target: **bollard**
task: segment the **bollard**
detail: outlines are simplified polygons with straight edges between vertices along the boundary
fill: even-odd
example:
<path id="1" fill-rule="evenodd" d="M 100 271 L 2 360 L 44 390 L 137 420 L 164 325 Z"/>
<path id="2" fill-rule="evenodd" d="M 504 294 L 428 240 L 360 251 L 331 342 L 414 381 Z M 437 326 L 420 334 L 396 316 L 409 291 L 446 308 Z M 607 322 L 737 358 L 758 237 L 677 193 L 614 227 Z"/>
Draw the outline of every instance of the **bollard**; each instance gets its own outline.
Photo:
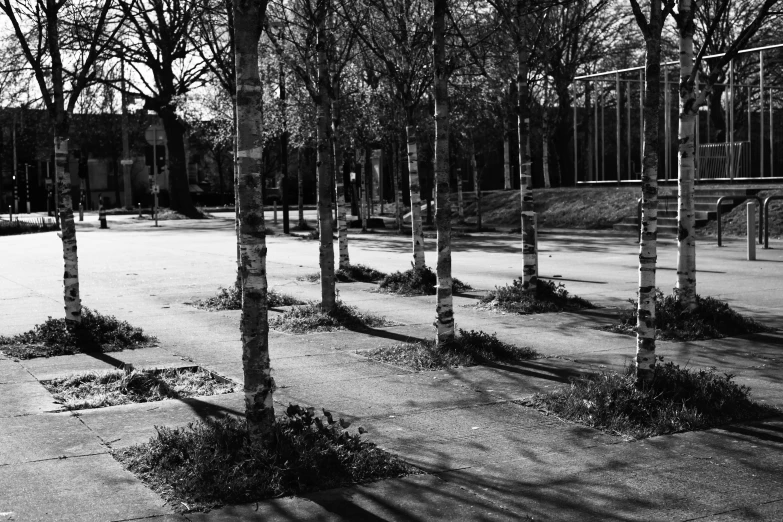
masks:
<path id="1" fill-rule="evenodd" d="M 99 205 L 99 214 L 100 228 L 103 229 L 108 229 L 107 222 L 106 212 L 102 203 L 100 204 Z"/>
<path id="2" fill-rule="evenodd" d="M 82 222 L 83 222 L 84 218 L 83 209 L 83 205 L 80 201 L 79 206 L 79 221 Z"/>
<path id="3" fill-rule="evenodd" d="M 138 204 L 139 216 L 137 217 L 141 218 L 143 217 L 142 214 L 141 203 L 139 202 Z"/>
<path id="4" fill-rule="evenodd" d="M 755 227 L 755 219 L 756 201 L 749 201 L 747 204 L 747 258 L 749 261 L 756 260 Z"/>
<path id="5" fill-rule="evenodd" d="M 12 221 L 13 218 L 12 209 L 11 205 L 8 205 L 9 221 Z"/>
<path id="6" fill-rule="evenodd" d="M 276 226 L 278 222 L 277 215 L 277 199 L 273 200 L 273 209 L 274 207 L 273 222 Z"/>

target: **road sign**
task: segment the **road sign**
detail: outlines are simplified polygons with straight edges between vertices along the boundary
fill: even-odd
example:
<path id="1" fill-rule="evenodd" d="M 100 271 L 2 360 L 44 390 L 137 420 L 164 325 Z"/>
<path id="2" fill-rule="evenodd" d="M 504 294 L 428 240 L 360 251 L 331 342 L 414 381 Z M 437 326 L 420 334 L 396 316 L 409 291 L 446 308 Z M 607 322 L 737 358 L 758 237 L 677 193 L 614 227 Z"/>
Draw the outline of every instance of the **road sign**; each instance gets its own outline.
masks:
<path id="1" fill-rule="evenodd" d="M 158 184 L 154 184 L 151 189 L 153 194 L 158 194 L 160 191 L 159 185 Z"/>
<path id="2" fill-rule="evenodd" d="M 131 159 L 122 159 L 120 162 L 122 166 L 129 165 L 133 165 L 133 160 Z"/>
<path id="3" fill-rule="evenodd" d="M 46 178 L 45 180 L 45 184 L 48 189 L 52 189 L 51 188 L 53 184 L 53 180 L 50 178 Z"/>
<path id="4" fill-rule="evenodd" d="M 158 124 L 152 124 L 146 129 L 145 134 L 145 138 L 147 142 L 151 145 L 162 145 L 166 143 L 166 137 L 164 129 L 162 125 Z"/>

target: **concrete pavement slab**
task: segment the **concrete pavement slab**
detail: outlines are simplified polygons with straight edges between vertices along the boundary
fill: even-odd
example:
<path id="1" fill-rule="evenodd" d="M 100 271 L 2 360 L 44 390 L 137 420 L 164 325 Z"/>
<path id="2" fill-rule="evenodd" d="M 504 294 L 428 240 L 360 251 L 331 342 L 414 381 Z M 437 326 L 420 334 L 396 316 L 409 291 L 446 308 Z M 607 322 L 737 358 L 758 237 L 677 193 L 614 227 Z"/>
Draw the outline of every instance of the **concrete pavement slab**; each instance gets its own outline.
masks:
<path id="1" fill-rule="evenodd" d="M 14 383 L 0 384 L 0 418 L 12 417 L 23 415 L 31 415 L 62 410 L 62 406 L 56 403 L 50 393 L 38 382 L 18 382 Z"/>
<path id="2" fill-rule="evenodd" d="M 205 514 L 195 513 L 186 515 L 193 522 L 222 522 L 254 520 L 276 522 L 308 520 L 330 522 L 358 521 L 377 522 L 422 522 L 431 520 L 490 521 L 517 521 L 527 519 L 523 514 L 510 512 L 482 498 L 431 475 L 417 475 L 356 486 L 313 493 L 294 498 L 278 499 L 245 505 L 226 507 Z"/>
<path id="3" fill-rule="evenodd" d="M 41 461 L 0 467 L 0 488 L 3 492 L 0 502 L 0 513 L 14 513 L 15 520 L 51 522 L 96 522 L 119 521 L 174 515 L 157 494 L 147 488 L 108 454 L 81 457 Z"/>
<path id="4" fill-rule="evenodd" d="M 21 363 L 11 359 L 0 357 L 0 384 L 6 384 L 24 382 L 36 382 L 36 379 L 26 369 Z"/>
<path id="5" fill-rule="evenodd" d="M 101 444 L 96 434 L 92 432 L 77 418 L 68 413 L 59 414 L 31 415 L 4 418 L 0 424 L 0 466 L 12 465 L 26 462 L 87 455 L 108 452 L 107 448 Z"/>
<path id="6" fill-rule="evenodd" d="M 105 354 L 79 354 L 37 358 L 25 360 L 21 363 L 38 381 L 45 381 L 77 374 L 91 372 L 104 372 L 118 369 L 117 351 Z"/>

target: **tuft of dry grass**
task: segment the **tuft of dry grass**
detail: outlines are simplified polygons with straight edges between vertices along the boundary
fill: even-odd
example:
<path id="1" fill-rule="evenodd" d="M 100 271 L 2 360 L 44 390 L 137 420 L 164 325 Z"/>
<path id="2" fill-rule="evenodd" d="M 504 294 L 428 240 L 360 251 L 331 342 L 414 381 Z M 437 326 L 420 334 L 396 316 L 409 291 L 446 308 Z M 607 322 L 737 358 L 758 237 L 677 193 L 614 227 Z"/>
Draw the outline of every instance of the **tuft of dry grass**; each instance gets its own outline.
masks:
<path id="1" fill-rule="evenodd" d="M 355 307 L 347 305 L 338 299 L 333 310 L 329 312 L 324 312 L 320 303 L 313 302 L 300 306 L 295 306 L 287 310 L 282 314 L 270 318 L 269 323 L 270 327 L 279 330 L 298 334 L 314 332 L 323 332 L 344 329 L 357 329 L 390 326 L 396 324 L 383 317 L 360 311 Z"/>

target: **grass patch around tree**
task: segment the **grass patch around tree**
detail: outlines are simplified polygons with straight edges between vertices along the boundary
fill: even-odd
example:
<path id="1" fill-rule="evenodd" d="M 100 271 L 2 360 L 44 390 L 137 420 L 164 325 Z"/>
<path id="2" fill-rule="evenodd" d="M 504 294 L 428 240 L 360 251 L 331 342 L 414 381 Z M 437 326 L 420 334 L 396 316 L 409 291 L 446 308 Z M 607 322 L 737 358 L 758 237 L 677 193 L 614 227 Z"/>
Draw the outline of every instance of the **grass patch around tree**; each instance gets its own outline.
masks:
<path id="1" fill-rule="evenodd" d="M 538 357 L 538 353 L 531 348 L 514 346 L 499 340 L 495 334 L 491 335 L 480 331 L 467 331 L 460 329 L 454 343 L 439 347 L 434 340 L 414 343 L 406 343 L 364 351 L 360 353 L 371 359 L 418 371 L 437 370 L 459 367 L 467 367 L 489 362 L 506 363 L 514 363 L 532 359 Z"/>
<path id="2" fill-rule="evenodd" d="M 30 331 L 10 337 L 0 336 L 0 350 L 10 356 L 21 359 L 25 359 L 82 353 L 110 352 L 142 348 L 153 345 L 157 339 L 144 333 L 141 328 L 134 327 L 127 322 L 119 320 L 113 316 L 101 314 L 86 307 L 82 307 L 82 318 L 81 327 L 70 331 L 64 318 L 54 319 L 50 317 L 43 323 L 37 325 Z"/>
<path id="3" fill-rule="evenodd" d="M 732 375 L 719 373 L 714 369 L 693 370 L 682 368 L 670 362 L 656 365 L 652 382 L 640 389 L 635 386 L 634 368 L 629 368 L 625 373 L 607 372 L 575 379 L 567 386 L 546 394 L 538 394 L 523 404 L 539 407 L 561 418 L 596 428 L 609 433 L 637 439 L 666 434 L 705 429 L 733 422 L 755 420 L 781 414 L 777 408 L 750 400 L 750 388 L 734 383 Z"/>
<path id="4" fill-rule="evenodd" d="M 324 410 L 324 415 L 316 414 L 315 409 L 290 405 L 285 412 L 285 416 L 276 420 L 270 444 L 250 440 L 244 420 L 231 417 L 194 423 L 179 429 L 156 427 L 157 435 L 146 443 L 113 452 L 115 458 L 181 511 L 204 511 L 226 504 L 238 504 L 420 473 L 421 471 L 346 430 L 351 424 L 342 419 L 335 420 L 330 412 Z"/>
<path id="5" fill-rule="evenodd" d="M 235 310 L 241 310 L 241 292 L 236 283 L 230 288 L 220 287 L 217 294 L 215 296 L 195 301 L 191 304 L 195 307 L 203 310 L 212 311 Z M 282 293 L 272 289 L 267 290 L 267 307 L 270 308 L 303 304 L 302 301 L 290 295 Z"/>
<path id="6" fill-rule="evenodd" d="M 336 281 L 345 283 L 362 282 L 374 283 L 379 281 L 386 277 L 386 274 L 365 265 L 359 264 L 354 265 L 349 265 L 348 268 L 340 268 L 335 273 L 335 277 Z M 298 277 L 297 280 L 314 283 L 320 281 L 320 272 L 315 272 Z"/>
<path id="7" fill-rule="evenodd" d="M 224 379 L 215 377 L 211 372 L 198 368 L 184 368 L 182 369 L 168 369 L 157 371 L 119 370 L 108 372 L 91 372 L 43 382 L 48 391 L 68 410 L 76 410 L 146 402 L 153 402 L 168 399 L 181 399 L 198 396 L 206 396 L 230 393 L 236 390 L 236 385 Z"/>
<path id="8" fill-rule="evenodd" d="M 358 329 L 391 326 L 395 323 L 375 314 L 360 311 L 356 307 L 350 306 L 338 299 L 332 311 L 324 312 L 319 302 L 311 302 L 301 306 L 294 306 L 284 312 L 269 319 L 270 327 L 279 330 L 298 334 L 314 332 L 325 332 L 343 329 Z"/>
<path id="9" fill-rule="evenodd" d="M 684 308 L 675 294 L 666 295 L 656 290 L 655 302 L 656 324 L 656 339 L 668 341 L 692 341 L 727 337 L 746 334 L 772 331 L 772 329 L 740 314 L 734 310 L 725 302 L 709 297 L 696 296 L 697 308 L 693 311 L 689 311 Z M 622 315 L 619 324 L 604 326 L 602 330 L 629 335 L 636 335 L 638 301 L 628 300 L 634 307 Z"/>
<path id="10" fill-rule="evenodd" d="M 522 279 L 515 279 L 512 284 L 496 288 L 485 295 L 478 304 L 476 308 L 491 310 L 499 310 L 510 313 L 523 314 L 551 313 L 596 308 L 593 304 L 578 296 L 570 295 L 563 284 L 545 280 L 539 279 L 537 283 L 535 293 L 525 290 Z"/>
<path id="11" fill-rule="evenodd" d="M 405 272 L 396 272 L 386 275 L 379 284 L 378 288 L 378 292 L 391 293 L 407 296 L 420 295 L 436 295 L 437 275 L 430 267 L 426 266 L 422 268 L 417 268 L 413 267 Z M 456 294 L 472 289 L 472 287 L 456 278 L 453 278 L 452 292 Z"/>
<path id="12" fill-rule="evenodd" d="M 54 219 L 49 219 L 41 218 L 31 221 L 21 221 L 18 219 L 12 221 L 4 220 L 0 220 L 0 236 L 6 236 L 28 234 L 61 230 Z"/>

